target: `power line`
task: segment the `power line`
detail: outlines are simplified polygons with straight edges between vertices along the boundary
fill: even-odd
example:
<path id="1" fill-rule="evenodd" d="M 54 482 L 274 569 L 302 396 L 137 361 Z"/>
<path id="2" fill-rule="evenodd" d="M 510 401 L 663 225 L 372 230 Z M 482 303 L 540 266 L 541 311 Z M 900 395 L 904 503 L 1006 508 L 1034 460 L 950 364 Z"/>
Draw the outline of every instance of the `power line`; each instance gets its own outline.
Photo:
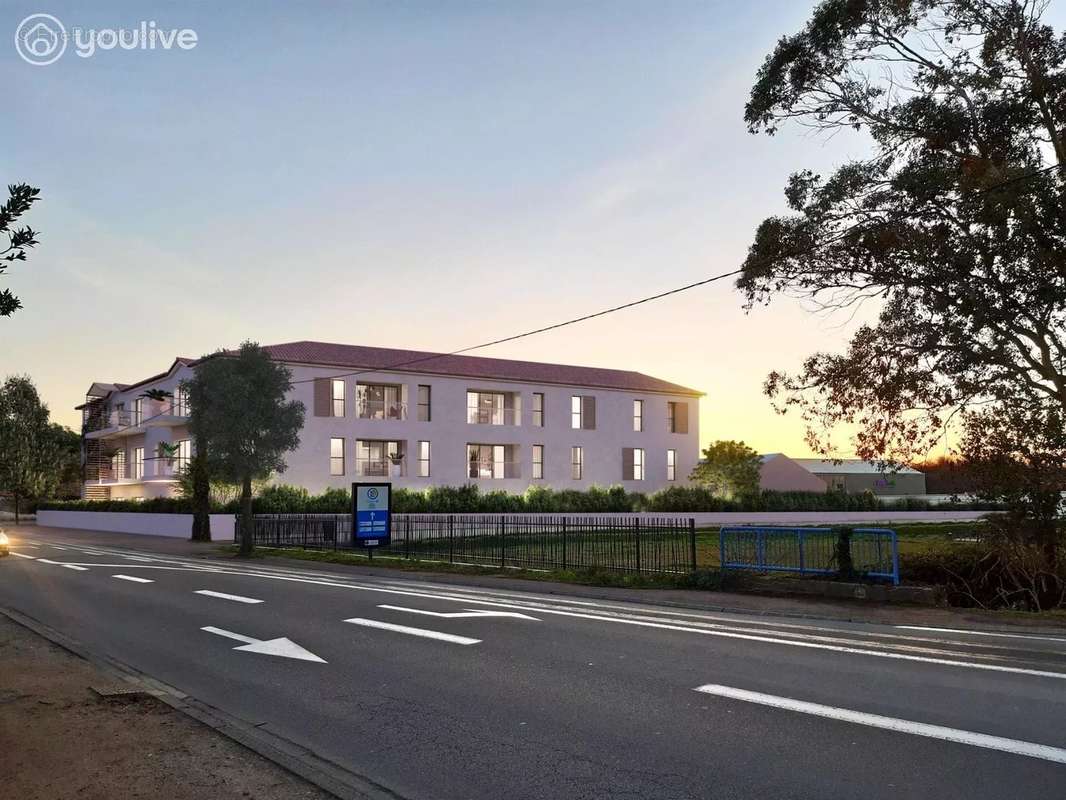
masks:
<path id="1" fill-rule="evenodd" d="M 397 369 L 431 361 L 441 358 L 463 354 L 500 344 L 510 342 L 566 327 L 671 296 L 743 273 L 744 267 L 703 279 L 689 284 L 596 312 L 510 336 L 485 342 L 445 353 L 426 354 L 413 359 L 331 375 L 293 381 L 293 385 L 313 382 L 317 380 L 329 380 Z M 996 191 L 1019 182 L 1036 178 L 1053 171 L 1063 169 L 1065 165 L 1053 164 L 1037 170 L 1012 177 L 994 185 L 971 192 L 971 196 Z M 764 259 L 766 265 L 783 259 L 809 255 L 838 241 L 861 226 L 856 225 L 826 240 L 790 253 Z M 891 224 L 888 220 L 874 223 L 874 225 Z M 756 262 L 747 266 L 764 266 Z"/>

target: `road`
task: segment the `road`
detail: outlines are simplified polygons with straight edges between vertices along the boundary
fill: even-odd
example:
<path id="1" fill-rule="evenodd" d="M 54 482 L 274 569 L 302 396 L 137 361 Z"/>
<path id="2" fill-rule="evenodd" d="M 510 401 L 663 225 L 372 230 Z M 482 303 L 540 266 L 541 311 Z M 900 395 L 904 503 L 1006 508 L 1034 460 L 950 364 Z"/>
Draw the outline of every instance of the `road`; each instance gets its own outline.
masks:
<path id="1" fill-rule="evenodd" d="M 1066 636 L 935 630 L 712 613 L 448 584 L 398 574 L 381 577 L 352 576 L 333 570 L 159 555 L 151 550 L 93 544 L 92 536 L 38 530 L 19 535 L 10 558 L 0 560 L 0 604 L 73 638 L 94 654 L 110 657 L 284 741 L 292 742 L 382 788 L 376 796 L 412 798 L 774 798 L 1046 798 L 1066 796 Z"/>

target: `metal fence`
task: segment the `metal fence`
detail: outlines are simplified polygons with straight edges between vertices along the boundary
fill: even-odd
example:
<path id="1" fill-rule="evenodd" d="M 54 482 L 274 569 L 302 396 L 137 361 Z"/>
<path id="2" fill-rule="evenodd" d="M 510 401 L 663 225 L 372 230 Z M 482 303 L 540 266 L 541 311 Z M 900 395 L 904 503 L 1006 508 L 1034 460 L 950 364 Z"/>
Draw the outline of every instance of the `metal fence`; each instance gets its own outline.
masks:
<path id="1" fill-rule="evenodd" d="M 601 570 L 623 572 L 681 574 L 696 570 L 696 539 L 693 519 L 621 518 L 533 515 L 489 515 L 393 514 L 391 545 L 372 548 L 376 556 L 495 566 L 551 570 Z M 257 546 L 320 549 L 353 549 L 350 515 L 282 515 L 256 515 L 254 519 L 254 541 Z M 241 541 L 241 517 L 236 516 L 235 541 Z"/>
<path id="2" fill-rule="evenodd" d="M 720 562 L 723 569 L 740 569 L 764 572 L 788 572 L 801 574 L 836 575 L 842 573 L 841 546 L 847 546 L 854 576 L 874 580 L 887 580 L 899 585 L 899 559 L 897 533 L 893 530 L 874 528 L 854 528 L 842 545 L 841 531 L 827 528 L 745 527 L 723 527 L 720 531 Z"/>

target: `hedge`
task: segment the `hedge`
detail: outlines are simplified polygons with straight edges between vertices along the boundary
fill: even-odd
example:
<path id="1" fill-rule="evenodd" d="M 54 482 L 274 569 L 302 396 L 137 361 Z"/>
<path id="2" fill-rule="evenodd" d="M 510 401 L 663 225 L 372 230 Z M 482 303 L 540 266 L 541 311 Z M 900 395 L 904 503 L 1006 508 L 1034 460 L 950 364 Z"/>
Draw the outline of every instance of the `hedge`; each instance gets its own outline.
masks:
<path id="1" fill-rule="evenodd" d="M 985 503 L 936 503 L 919 499 L 878 497 L 869 492 L 862 494 L 764 491 L 754 496 L 737 499 L 724 499 L 701 487 L 673 487 L 650 494 L 626 491 L 621 485 L 608 488 L 593 487 L 583 491 L 532 487 L 522 494 L 495 491 L 483 492 L 476 484 L 457 487 L 432 487 L 423 491 L 399 488 L 393 489 L 393 510 L 398 513 L 549 513 L 656 512 L 679 513 L 749 511 L 789 511 L 966 510 L 997 510 L 997 506 Z M 254 513 L 348 513 L 352 507 L 348 489 L 329 489 L 315 496 L 296 486 L 278 485 L 265 488 L 253 501 Z M 37 507 L 42 510 L 99 511 L 153 513 L 192 513 L 191 500 L 184 498 L 156 498 L 147 500 L 67 501 L 41 501 Z M 239 511 L 239 500 L 212 508 L 213 513 L 235 513 Z"/>

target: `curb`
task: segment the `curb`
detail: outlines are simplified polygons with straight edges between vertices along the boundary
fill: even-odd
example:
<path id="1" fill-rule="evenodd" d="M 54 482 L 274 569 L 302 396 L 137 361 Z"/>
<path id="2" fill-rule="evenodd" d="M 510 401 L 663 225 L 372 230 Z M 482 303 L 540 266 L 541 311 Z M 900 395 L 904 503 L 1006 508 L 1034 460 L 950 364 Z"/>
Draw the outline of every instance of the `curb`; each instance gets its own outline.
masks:
<path id="1" fill-rule="evenodd" d="M 53 644 L 100 669 L 119 681 L 130 684 L 278 766 L 341 800 L 405 800 L 402 796 L 362 776 L 317 755 L 303 746 L 251 724 L 198 700 L 115 659 L 91 652 L 78 642 L 31 617 L 12 609 L 0 606 L 0 615 L 40 636 Z"/>

